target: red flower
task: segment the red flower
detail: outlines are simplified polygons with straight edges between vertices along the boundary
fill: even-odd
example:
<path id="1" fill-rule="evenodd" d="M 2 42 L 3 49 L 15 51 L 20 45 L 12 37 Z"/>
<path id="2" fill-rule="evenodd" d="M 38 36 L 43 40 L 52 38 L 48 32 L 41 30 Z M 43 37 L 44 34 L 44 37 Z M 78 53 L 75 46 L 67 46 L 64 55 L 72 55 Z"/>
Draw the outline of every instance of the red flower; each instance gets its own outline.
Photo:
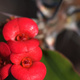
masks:
<path id="1" fill-rule="evenodd" d="M 3 35 L 6 41 L 7 39 L 8 43 L 8 44 L 12 52 L 17 53 L 27 52 L 34 49 L 38 46 L 39 46 L 39 41 L 37 39 L 33 39 L 33 37 L 35 37 L 38 33 L 38 27 L 36 23 L 32 20 L 28 18 L 18 18 L 14 19 L 10 21 L 4 26 L 3 31 Z"/>
<path id="2" fill-rule="evenodd" d="M 36 48 L 31 51 L 30 51 L 26 53 L 16 54 L 12 53 L 10 57 L 12 62 L 15 63 L 20 64 L 20 63 L 24 56 L 25 58 L 25 56 L 29 57 L 34 61 L 40 61 L 42 57 L 42 50 L 38 47 L 36 47 Z"/>
<path id="3" fill-rule="evenodd" d="M 1 80 L 5 79 L 9 74 L 11 65 L 9 58 L 10 60 L 9 56 L 10 58 L 10 50 L 7 44 L 3 42 L 0 42 L 0 80 Z"/>
<path id="4" fill-rule="evenodd" d="M 41 60 L 42 56 L 42 52 L 40 48 L 39 47 L 39 41 L 36 39 L 33 38 L 38 34 L 38 29 L 37 25 L 33 20 L 26 18 L 17 18 L 15 19 L 10 21 L 4 26 L 3 31 L 3 35 L 6 41 L 8 41 L 8 44 L 12 52 L 11 56 L 10 54 L 10 59 L 14 65 L 12 65 L 11 70 L 12 75 L 17 79 L 20 80 L 43 80 L 46 74 L 46 69 L 45 65 L 41 62 L 38 62 Z"/>
<path id="5" fill-rule="evenodd" d="M 8 41 L 8 44 L 10 48 L 13 53 L 19 53 L 17 54 L 27 52 L 32 50 L 39 46 L 39 41 L 36 39 L 29 39 L 31 40 L 23 41 Z"/>
<path id="6" fill-rule="evenodd" d="M 27 40 L 34 37 L 38 34 L 38 27 L 36 23 L 32 20 L 28 18 L 17 18 L 15 19 L 14 19 L 10 21 L 4 26 L 3 31 L 3 35 L 6 41 L 10 40 L 14 41 L 16 40 L 19 41 L 17 40 L 21 41 L 24 40 L 22 41 Z"/>
<path id="7" fill-rule="evenodd" d="M 11 72 L 14 77 L 19 80 L 43 80 L 46 74 L 46 69 L 45 65 L 41 62 L 38 62 L 38 59 L 36 59 L 37 57 L 35 54 L 36 58 L 35 58 L 32 56 L 33 54 L 32 55 L 30 51 L 29 55 L 27 52 L 27 56 L 24 52 L 24 54 L 11 54 L 11 58 L 10 56 L 11 61 L 15 64 L 11 67 Z"/>

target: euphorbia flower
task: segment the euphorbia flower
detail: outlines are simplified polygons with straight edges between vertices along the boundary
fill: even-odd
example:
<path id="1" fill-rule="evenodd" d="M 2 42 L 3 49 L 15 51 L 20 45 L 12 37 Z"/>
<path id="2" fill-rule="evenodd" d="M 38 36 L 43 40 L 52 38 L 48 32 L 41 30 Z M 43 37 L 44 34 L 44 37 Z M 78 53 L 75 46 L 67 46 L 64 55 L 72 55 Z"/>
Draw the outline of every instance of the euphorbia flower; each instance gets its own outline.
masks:
<path id="1" fill-rule="evenodd" d="M 8 41 L 8 44 L 10 48 L 13 53 L 18 53 L 18 54 L 31 51 L 32 50 L 39 46 L 39 41 L 36 39 L 29 39 L 31 40 L 23 41 Z"/>
<path id="2" fill-rule="evenodd" d="M 39 41 L 37 39 L 33 39 L 38 33 L 38 27 L 36 23 L 31 19 L 27 18 L 16 18 L 10 21 L 4 26 L 3 31 L 3 35 L 6 41 L 8 41 L 8 44 L 12 52 L 17 53 L 27 52 L 31 50 L 37 48 L 35 47 L 39 46 Z"/>
<path id="3" fill-rule="evenodd" d="M 11 72 L 14 77 L 19 80 L 43 80 L 46 74 L 46 69 L 45 65 L 41 62 L 38 62 L 41 60 L 42 56 L 42 52 L 40 48 L 39 47 L 39 41 L 36 39 L 33 38 L 38 34 L 38 28 L 36 23 L 32 20 L 28 18 L 17 18 L 15 19 L 10 21 L 4 26 L 3 31 L 3 35 L 9 46 L 12 53 L 10 56 L 10 61 L 11 59 L 12 63 L 14 63 L 11 68 Z"/>
<path id="4" fill-rule="evenodd" d="M 10 57 L 12 62 L 15 63 L 20 64 L 21 60 L 26 56 L 26 57 L 30 57 L 30 58 L 34 60 L 32 61 L 40 61 L 42 57 L 42 50 L 38 47 L 36 47 L 36 48 L 26 53 L 17 54 L 13 53 L 12 53 Z"/>
<path id="5" fill-rule="evenodd" d="M 35 59 L 33 55 L 32 57 L 33 54 L 29 53 L 31 55 L 26 55 L 25 53 L 23 54 L 11 54 L 10 58 L 11 60 L 14 64 L 11 68 L 11 73 L 16 79 L 21 80 L 43 80 L 46 74 L 46 69 L 45 65 L 41 62 L 37 61 L 39 60 L 37 58 L 36 60 L 37 56 L 36 57 Z"/>
<path id="6" fill-rule="evenodd" d="M 4 26 L 3 31 L 3 35 L 6 41 L 13 40 L 11 41 L 16 41 L 14 40 L 19 41 L 24 41 L 34 37 L 38 34 L 38 27 L 36 23 L 31 19 L 27 18 L 16 18 L 10 21 Z"/>
<path id="7" fill-rule="evenodd" d="M 0 80 L 2 80 L 6 78 L 9 74 L 11 65 L 13 65 L 10 63 L 10 59 L 9 56 L 10 58 L 10 53 L 11 53 L 9 48 L 7 44 L 3 42 L 0 42 Z"/>

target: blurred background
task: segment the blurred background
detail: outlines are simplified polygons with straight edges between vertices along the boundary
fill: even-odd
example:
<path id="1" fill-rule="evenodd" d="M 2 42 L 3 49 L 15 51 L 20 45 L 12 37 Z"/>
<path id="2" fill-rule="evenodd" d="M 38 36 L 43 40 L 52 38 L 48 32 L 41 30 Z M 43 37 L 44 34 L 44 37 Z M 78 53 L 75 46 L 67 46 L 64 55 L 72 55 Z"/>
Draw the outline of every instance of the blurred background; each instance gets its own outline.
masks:
<path id="1" fill-rule="evenodd" d="M 32 18 L 38 25 L 39 29 L 39 33 L 36 37 L 40 42 L 40 46 L 42 49 L 46 49 L 55 50 L 61 53 L 67 57 L 73 64 L 78 72 L 80 73 L 80 0 L 0 0 L 0 29 L 3 28 L 3 25 L 10 20 L 11 20 L 17 17 L 25 17 Z"/>

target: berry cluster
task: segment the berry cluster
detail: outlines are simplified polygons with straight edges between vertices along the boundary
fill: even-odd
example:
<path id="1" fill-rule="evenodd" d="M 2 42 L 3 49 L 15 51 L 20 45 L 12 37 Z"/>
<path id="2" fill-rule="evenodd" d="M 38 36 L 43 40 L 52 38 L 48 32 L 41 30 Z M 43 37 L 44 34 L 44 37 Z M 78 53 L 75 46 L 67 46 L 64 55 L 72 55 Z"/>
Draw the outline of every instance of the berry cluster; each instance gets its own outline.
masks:
<path id="1" fill-rule="evenodd" d="M 43 80 L 46 74 L 46 69 L 45 65 L 41 62 L 40 61 L 42 57 L 42 51 L 39 46 L 39 42 L 38 40 L 34 38 L 38 33 L 38 28 L 36 23 L 32 20 L 28 18 L 18 18 L 14 19 L 10 21 L 4 26 L 3 30 L 3 34 L 4 38 L 7 42 L 7 44 L 3 42 L 0 42 L 0 80 L 4 80 L 9 74 L 10 72 L 14 77 L 15 78 L 19 80 Z"/>

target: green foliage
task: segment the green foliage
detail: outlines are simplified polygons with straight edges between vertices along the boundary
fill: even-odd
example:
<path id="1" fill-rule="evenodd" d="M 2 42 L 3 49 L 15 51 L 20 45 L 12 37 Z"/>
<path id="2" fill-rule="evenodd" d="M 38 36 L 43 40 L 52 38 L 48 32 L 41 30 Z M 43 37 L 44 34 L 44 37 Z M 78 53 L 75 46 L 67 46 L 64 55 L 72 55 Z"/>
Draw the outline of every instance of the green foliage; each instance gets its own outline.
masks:
<path id="1" fill-rule="evenodd" d="M 2 34 L 2 30 L 0 28 L 0 42 L 6 42 Z"/>
<path id="2" fill-rule="evenodd" d="M 43 56 L 41 62 L 42 62 L 46 65 L 47 69 L 47 73 L 46 76 L 44 80 L 80 80 L 80 76 L 75 72 L 71 63 L 69 60 L 59 53 L 55 51 L 45 50 L 43 50 Z"/>

